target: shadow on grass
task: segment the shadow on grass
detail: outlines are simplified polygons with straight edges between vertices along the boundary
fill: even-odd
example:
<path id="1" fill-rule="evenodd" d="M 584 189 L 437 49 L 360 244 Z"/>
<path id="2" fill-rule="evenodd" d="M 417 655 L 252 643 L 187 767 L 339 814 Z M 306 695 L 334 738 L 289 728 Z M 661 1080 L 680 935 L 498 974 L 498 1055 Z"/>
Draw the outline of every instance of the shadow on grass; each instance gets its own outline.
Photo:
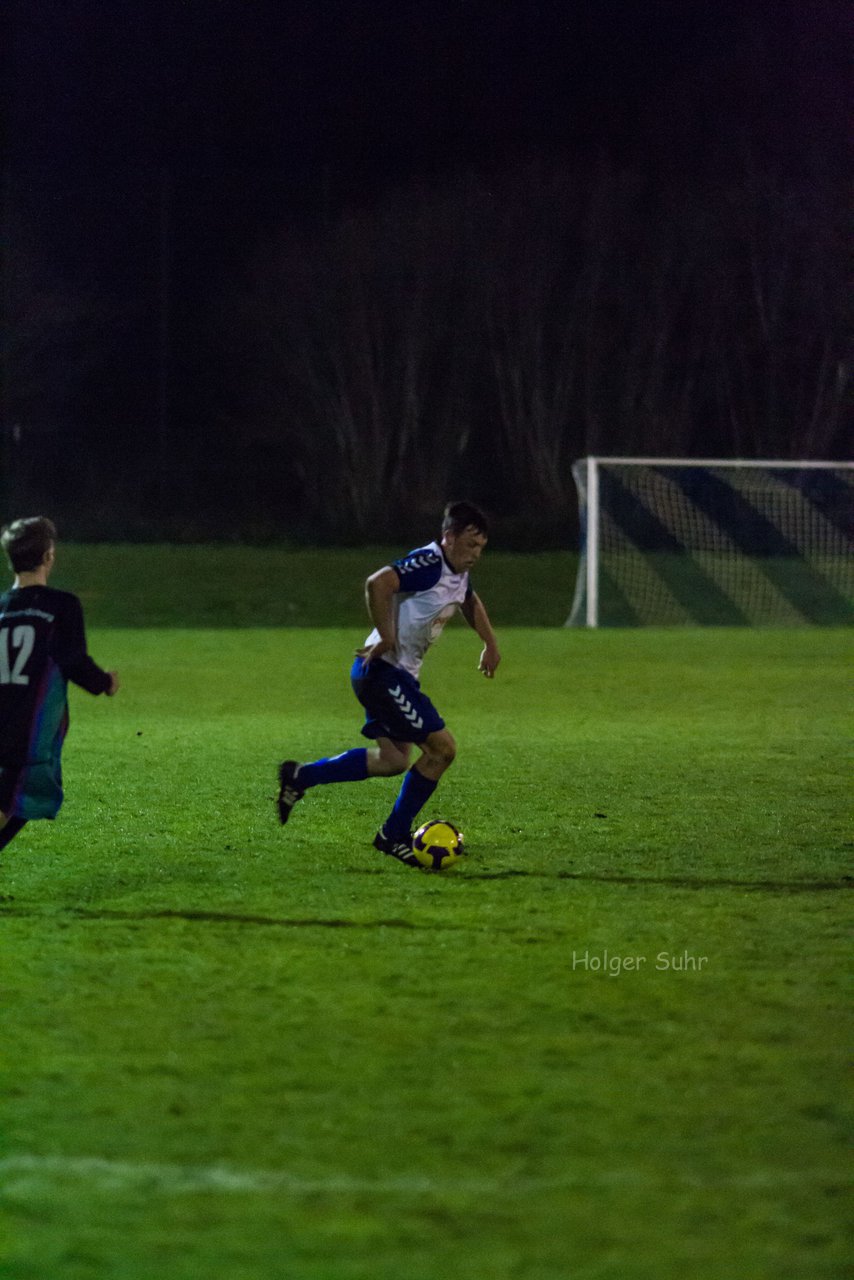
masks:
<path id="1" fill-rule="evenodd" d="M 81 921 L 110 921 L 135 922 L 170 920 L 189 922 L 231 924 L 274 927 L 289 929 L 308 928 L 339 929 L 374 929 L 383 928 L 409 930 L 433 929 L 440 928 L 470 932 L 472 926 L 462 923 L 431 921 L 420 922 L 398 918 L 385 918 L 360 920 L 347 918 L 284 918 L 260 915 L 187 909 L 147 909 L 131 910 L 70 908 L 54 912 L 41 911 L 36 908 L 5 906 L 0 909 L 0 917 L 36 917 L 48 915 L 70 916 Z M 520 929 L 491 926 L 491 932 L 518 933 Z"/>
<path id="2" fill-rule="evenodd" d="M 408 930 L 443 929 L 470 931 L 471 924 L 440 921 L 419 922 L 398 917 L 363 920 L 344 917 L 324 918 L 297 918 L 192 909 L 149 909 L 127 910 L 72 907 L 57 913 L 81 920 L 141 922 L 152 920 L 172 920 L 189 922 L 233 924 L 286 928 L 363 929 L 383 928 Z M 727 878 L 651 877 L 505 869 L 493 872 L 478 872 L 442 877 L 458 883 L 506 880 L 518 878 L 533 878 L 631 886 L 660 886 L 687 890 L 722 889 L 785 894 L 817 893 L 850 890 L 854 884 L 854 877 L 844 876 L 832 879 L 808 881 L 740 880 Z M 0 899 L 0 917 L 29 917 L 49 914 L 36 908 L 12 906 L 13 898 Z M 519 933 L 519 927 L 504 927 L 492 925 L 491 932 Z M 350 868 L 349 874 L 375 875 L 375 870 Z"/>
<path id="3" fill-rule="evenodd" d="M 466 873 L 465 880 L 494 880 L 518 878 L 537 878 L 623 885 L 646 885 L 693 890 L 720 888 L 783 893 L 799 893 L 837 891 L 853 888 L 854 877 L 844 876 L 827 880 L 799 880 L 787 881 L 765 880 L 741 880 L 729 878 L 713 878 L 678 876 L 660 877 L 600 874 L 562 871 L 556 872 L 544 872 L 521 869 L 507 869 L 502 871 Z"/>

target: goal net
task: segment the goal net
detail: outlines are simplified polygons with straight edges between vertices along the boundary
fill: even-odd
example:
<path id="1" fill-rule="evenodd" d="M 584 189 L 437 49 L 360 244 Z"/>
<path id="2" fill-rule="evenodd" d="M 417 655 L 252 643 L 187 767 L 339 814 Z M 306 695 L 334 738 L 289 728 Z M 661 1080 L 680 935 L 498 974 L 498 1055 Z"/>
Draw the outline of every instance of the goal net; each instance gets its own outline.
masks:
<path id="1" fill-rule="evenodd" d="M 577 462 L 572 469 L 578 491 L 582 540 L 575 597 L 568 625 L 588 626 L 759 625 L 837 625 L 854 623 L 854 462 L 744 462 L 590 457 Z"/>

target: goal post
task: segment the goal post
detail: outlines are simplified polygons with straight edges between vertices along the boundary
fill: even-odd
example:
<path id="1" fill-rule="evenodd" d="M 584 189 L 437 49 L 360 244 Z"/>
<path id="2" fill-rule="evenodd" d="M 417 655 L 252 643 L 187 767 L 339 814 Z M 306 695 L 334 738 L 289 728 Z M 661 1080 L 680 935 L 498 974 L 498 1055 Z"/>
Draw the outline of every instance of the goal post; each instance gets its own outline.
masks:
<path id="1" fill-rule="evenodd" d="M 572 471 L 578 492 L 581 541 L 577 581 L 568 626 L 789 625 L 849 625 L 854 623 L 854 462 L 587 457 L 576 462 Z"/>

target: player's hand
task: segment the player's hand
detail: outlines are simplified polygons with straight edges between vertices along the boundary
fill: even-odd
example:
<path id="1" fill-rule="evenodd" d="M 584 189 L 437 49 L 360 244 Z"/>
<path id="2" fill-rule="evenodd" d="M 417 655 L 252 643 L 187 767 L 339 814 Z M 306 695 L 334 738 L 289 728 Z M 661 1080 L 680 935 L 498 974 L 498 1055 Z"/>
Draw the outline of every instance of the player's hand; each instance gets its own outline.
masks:
<path id="1" fill-rule="evenodd" d="M 486 645 L 481 654 L 478 669 L 488 678 L 492 679 L 501 660 L 500 653 L 495 645 Z"/>
<path id="2" fill-rule="evenodd" d="M 356 650 L 356 656 L 362 658 L 365 666 L 379 657 L 395 648 L 395 640 L 381 639 L 373 645 L 360 648 Z"/>
<path id="3" fill-rule="evenodd" d="M 120 687 L 120 682 L 118 672 L 112 671 L 108 673 L 110 680 L 110 684 L 106 691 L 106 695 L 112 697 L 117 693 Z"/>

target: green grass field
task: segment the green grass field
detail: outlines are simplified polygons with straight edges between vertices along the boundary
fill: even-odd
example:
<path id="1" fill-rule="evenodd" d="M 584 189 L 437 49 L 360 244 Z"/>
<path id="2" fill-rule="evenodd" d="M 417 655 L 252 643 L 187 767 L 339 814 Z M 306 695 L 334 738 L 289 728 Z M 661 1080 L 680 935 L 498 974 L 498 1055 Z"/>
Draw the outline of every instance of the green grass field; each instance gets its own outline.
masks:
<path id="1" fill-rule="evenodd" d="M 61 545 L 55 584 L 76 591 L 83 600 L 90 625 L 113 627 L 259 627 L 353 627 L 364 636 L 366 616 L 362 585 L 367 575 L 401 554 L 401 548 L 375 547 L 343 549 L 178 545 L 157 546 L 96 544 L 91 546 Z M 575 582 L 576 557 L 552 550 L 532 555 L 490 550 L 477 569 L 477 589 L 489 603 L 497 625 L 562 626 L 569 614 Z"/>
<path id="2" fill-rule="evenodd" d="M 428 813 L 459 821 L 471 852 L 464 869 L 443 875 L 412 871 L 374 853 L 369 841 L 396 794 L 395 779 L 314 790 L 282 831 L 273 814 L 275 764 L 284 754 L 308 758 L 358 745 L 359 714 L 346 680 L 350 653 L 366 631 L 361 622 L 338 629 L 156 628 L 140 595 L 138 627 L 92 628 L 89 647 L 101 663 L 121 669 L 124 689 L 112 702 L 73 691 L 64 809 L 55 824 L 34 823 L 0 855 L 0 1072 L 0 1275 L 5 1280 L 418 1280 L 796 1280 L 847 1275 L 851 1257 L 845 1243 L 844 988 L 851 839 L 846 823 L 843 668 L 850 632 L 718 630 L 577 632 L 507 627 L 497 680 L 477 677 L 478 641 L 462 626 L 452 626 L 425 666 L 425 685 L 455 731 L 461 751 Z"/>

